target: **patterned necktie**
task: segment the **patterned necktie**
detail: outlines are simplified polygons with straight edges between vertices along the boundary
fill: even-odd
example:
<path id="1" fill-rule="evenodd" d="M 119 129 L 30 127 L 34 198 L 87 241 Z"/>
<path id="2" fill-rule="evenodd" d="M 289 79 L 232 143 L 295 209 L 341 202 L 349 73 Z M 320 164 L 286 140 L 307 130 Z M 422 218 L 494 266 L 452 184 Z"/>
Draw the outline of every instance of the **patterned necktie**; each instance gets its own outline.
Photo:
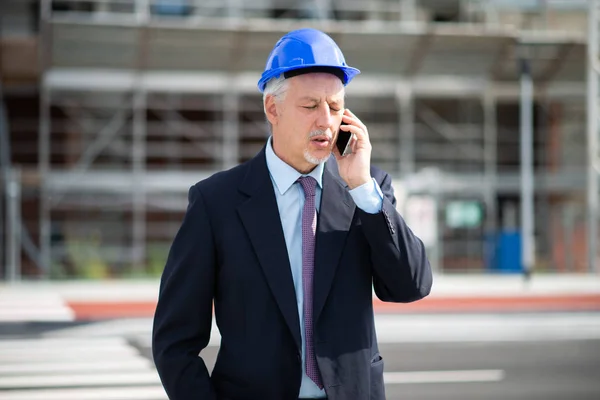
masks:
<path id="1" fill-rule="evenodd" d="M 298 180 L 304 189 L 305 201 L 302 213 L 302 259 L 303 271 L 302 269 L 304 302 L 303 306 L 304 322 L 306 352 L 305 356 L 306 362 L 306 375 L 321 389 L 323 388 L 313 346 L 313 320 L 312 316 L 313 308 L 313 284 L 314 268 L 315 238 L 317 217 L 315 203 L 316 186 L 317 182 L 313 177 L 300 177 Z"/>

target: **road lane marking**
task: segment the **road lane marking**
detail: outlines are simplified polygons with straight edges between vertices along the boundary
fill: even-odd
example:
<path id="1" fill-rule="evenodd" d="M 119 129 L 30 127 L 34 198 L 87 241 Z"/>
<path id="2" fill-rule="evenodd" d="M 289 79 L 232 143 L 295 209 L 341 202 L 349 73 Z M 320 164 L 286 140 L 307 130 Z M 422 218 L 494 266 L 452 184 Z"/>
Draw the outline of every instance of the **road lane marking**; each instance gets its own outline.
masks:
<path id="1" fill-rule="evenodd" d="M 60 356 L 69 353 L 116 353 L 120 352 L 129 353 L 136 350 L 125 344 L 113 344 L 111 345 L 101 346 L 91 345 L 69 346 L 51 346 L 35 348 L 9 348 L 1 349 L 0 360 L 4 357 L 10 357 L 20 355 L 27 357 L 31 354 L 40 355 L 46 355 L 50 357 L 55 355 Z"/>
<path id="2" fill-rule="evenodd" d="M 146 371 L 148 372 L 124 373 L 86 374 L 71 374 L 63 376 L 30 376 L 0 377 L 0 389 L 37 388 L 51 388 L 85 386 L 105 386 L 128 385 L 141 385 L 160 384 L 160 380 L 156 371 Z"/>
<path id="3" fill-rule="evenodd" d="M 100 348 L 118 345 L 127 345 L 128 343 L 126 339 L 122 337 L 102 338 L 95 338 L 91 341 L 90 338 L 85 337 L 83 338 L 44 338 L 40 339 L 36 338 L 30 339 L 16 339 L 0 340 L 0 350 L 4 351 L 6 349 L 27 349 L 50 348 L 54 348 L 59 347 L 64 349 L 85 346 L 91 348 L 95 347 Z"/>
<path id="4" fill-rule="evenodd" d="M 141 356 L 129 357 L 125 359 L 103 361 L 99 360 L 84 362 L 80 361 L 66 362 L 38 362 L 32 363 L 0 365 L 0 376 L 29 375 L 38 375 L 42 374 L 55 375 L 69 373 L 76 373 L 117 372 L 147 370 L 154 370 L 154 364 L 146 358 Z"/>
<path id="5" fill-rule="evenodd" d="M 82 325 L 68 326 L 50 331 L 43 334 L 44 337 L 51 338 L 82 337 L 90 338 L 109 337 L 116 337 L 129 336 L 139 334 L 144 334 L 151 335 L 153 322 L 152 318 L 135 318 L 133 319 L 124 319 L 101 321 L 97 321 Z"/>
<path id="6" fill-rule="evenodd" d="M 87 349 L 83 348 L 75 349 L 48 349 L 36 351 L 4 352 L 0 353 L 0 363 L 14 363 L 18 364 L 36 362 L 42 362 L 50 359 L 55 361 L 62 360 L 83 360 L 87 359 L 106 360 L 111 360 L 139 355 L 138 349 L 130 347 L 117 347 L 113 348 L 93 348 Z"/>
<path id="7" fill-rule="evenodd" d="M 600 339 L 600 313 L 589 313 L 563 313 L 541 314 L 475 315 L 375 315 L 375 322 L 378 341 L 380 344 L 389 343 L 423 343 L 502 342 L 554 341 Z M 90 337 L 109 337 L 124 336 L 136 339 L 137 343 L 145 347 L 151 347 L 151 319 L 138 319 L 121 321 L 108 321 L 54 330 L 45 334 L 47 338 Z M 221 338 L 217 327 L 213 320 L 209 347 L 219 346 Z"/>
<path id="8" fill-rule="evenodd" d="M 418 371 L 396 372 L 388 372 L 384 373 L 384 382 L 387 384 L 412 384 L 435 383 L 464 383 L 487 382 L 498 382 L 504 380 L 505 372 L 502 370 L 456 370 L 454 371 Z"/>
<path id="9" fill-rule="evenodd" d="M 92 391 L 88 388 L 80 389 L 54 389 L 38 391 L 26 390 L 19 390 L 0 392 L 0 400 L 168 400 L 167 396 L 161 386 L 143 386 L 141 387 L 100 388 L 94 388 Z"/>
<path id="10" fill-rule="evenodd" d="M 377 337 L 379 343 L 424 343 L 467 342 L 471 341 L 488 342 L 554 341 L 569 340 L 600 339 L 600 313 L 586 313 L 566 314 L 559 314 L 479 315 L 379 315 L 375 317 Z"/>

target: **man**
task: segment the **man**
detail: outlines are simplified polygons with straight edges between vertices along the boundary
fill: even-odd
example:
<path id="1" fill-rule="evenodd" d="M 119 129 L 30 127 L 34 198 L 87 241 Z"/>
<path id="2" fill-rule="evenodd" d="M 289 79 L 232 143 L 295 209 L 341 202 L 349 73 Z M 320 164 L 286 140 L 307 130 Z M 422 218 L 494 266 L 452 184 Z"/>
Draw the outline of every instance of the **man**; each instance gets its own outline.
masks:
<path id="1" fill-rule="evenodd" d="M 433 278 L 422 242 L 412 234 L 396 210 L 390 175 L 370 166 L 371 148 L 367 128 L 354 113 L 344 108 L 344 87 L 359 71 L 346 65 L 342 52 L 330 37 L 314 29 L 292 31 L 280 39 L 272 51 L 258 86 L 264 94 L 264 110 L 273 132 L 262 151 L 251 161 L 197 183 L 189 190 L 189 204 L 183 223 L 173 242 L 162 279 L 153 332 L 153 355 L 164 386 L 171 400 L 294 400 L 300 398 L 327 398 L 333 400 L 384 399 L 383 360 L 378 351 L 373 315 L 372 288 L 382 301 L 409 302 L 428 296 Z M 214 370 L 211 375 L 199 353 L 209 342 L 214 300 L 214 314 L 222 339 Z M 335 144 L 339 130 L 352 133 L 351 154 L 342 157 Z"/>

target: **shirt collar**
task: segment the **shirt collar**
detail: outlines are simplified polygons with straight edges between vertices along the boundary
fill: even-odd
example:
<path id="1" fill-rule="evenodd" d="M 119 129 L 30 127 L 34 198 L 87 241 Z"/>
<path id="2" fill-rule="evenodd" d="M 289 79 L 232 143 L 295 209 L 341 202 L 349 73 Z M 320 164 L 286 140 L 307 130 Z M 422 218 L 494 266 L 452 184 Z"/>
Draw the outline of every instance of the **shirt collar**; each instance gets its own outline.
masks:
<path id="1" fill-rule="evenodd" d="M 324 168 L 324 163 L 318 164 L 309 174 L 302 174 L 278 157 L 275 153 L 272 147 L 272 137 L 270 136 L 267 143 L 266 150 L 266 160 L 268 169 L 278 191 L 282 195 L 302 176 L 311 176 L 316 180 L 319 187 L 322 188 L 322 179 Z"/>

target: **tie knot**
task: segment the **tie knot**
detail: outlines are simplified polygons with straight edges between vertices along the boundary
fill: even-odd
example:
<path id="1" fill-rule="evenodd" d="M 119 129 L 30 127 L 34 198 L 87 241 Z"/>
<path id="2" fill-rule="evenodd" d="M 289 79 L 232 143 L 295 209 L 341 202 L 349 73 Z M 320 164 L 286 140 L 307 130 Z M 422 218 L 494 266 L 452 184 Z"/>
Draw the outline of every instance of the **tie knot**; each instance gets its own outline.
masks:
<path id="1" fill-rule="evenodd" d="M 302 185 L 305 195 L 305 197 L 311 196 L 315 196 L 316 192 L 316 188 L 317 182 L 313 177 L 309 176 L 299 177 L 298 182 Z"/>

